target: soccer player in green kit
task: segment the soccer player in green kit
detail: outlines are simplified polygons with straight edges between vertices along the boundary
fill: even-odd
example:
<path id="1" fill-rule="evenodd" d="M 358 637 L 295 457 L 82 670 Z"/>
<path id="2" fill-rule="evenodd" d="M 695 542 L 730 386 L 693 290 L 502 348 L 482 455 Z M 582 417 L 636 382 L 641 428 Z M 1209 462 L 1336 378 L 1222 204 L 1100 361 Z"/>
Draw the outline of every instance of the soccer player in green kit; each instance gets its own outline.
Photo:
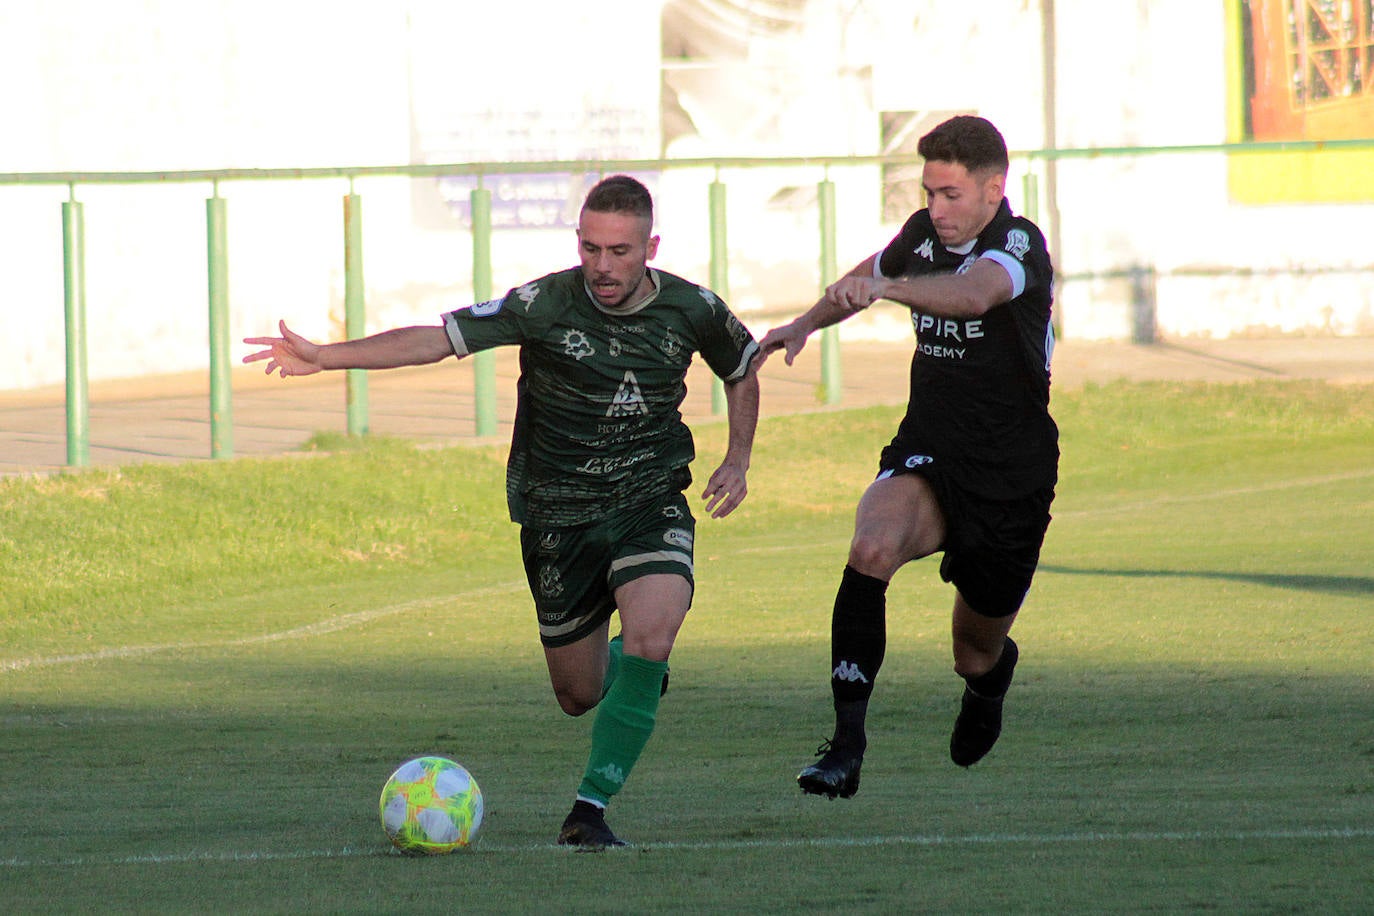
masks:
<path id="1" fill-rule="evenodd" d="M 654 729 L 660 696 L 667 686 L 668 658 L 692 600 L 694 519 L 685 497 L 695 445 L 680 413 L 687 369 L 696 352 L 724 382 L 729 431 L 726 454 L 704 488 L 705 511 L 718 518 L 729 514 L 743 501 L 758 410 L 757 342 L 710 290 L 646 265 L 657 254 L 651 195 L 640 181 L 622 175 L 605 178 L 589 192 L 579 216 L 578 241 L 582 266 L 543 276 L 494 300 L 446 313 L 441 326 L 404 327 L 351 341 L 318 346 L 280 324 L 281 336 L 244 339 L 264 348 L 243 361 L 267 360 L 267 374 L 306 375 L 326 369 L 378 369 L 427 364 L 501 345 L 519 346 L 521 371 L 507 480 L 509 514 L 521 527 L 521 546 L 553 690 L 563 712 L 577 717 L 596 707 L 589 760 L 573 806 L 557 837 L 560 844 L 596 849 L 624 845 L 604 822 L 605 807 L 623 785 Z M 618 610 L 622 633 L 610 640 L 610 617 Z"/>

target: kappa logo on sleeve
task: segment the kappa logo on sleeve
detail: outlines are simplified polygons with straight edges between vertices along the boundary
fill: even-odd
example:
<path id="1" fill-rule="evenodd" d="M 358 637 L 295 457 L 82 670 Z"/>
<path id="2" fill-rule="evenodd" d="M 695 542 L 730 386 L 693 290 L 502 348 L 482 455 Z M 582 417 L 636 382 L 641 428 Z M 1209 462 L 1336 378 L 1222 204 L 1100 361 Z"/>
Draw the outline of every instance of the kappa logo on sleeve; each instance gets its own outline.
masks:
<path id="1" fill-rule="evenodd" d="M 527 314 L 531 309 L 535 300 L 541 292 L 537 283 L 533 282 L 521 286 L 515 291 L 518 298 L 524 303 Z"/>

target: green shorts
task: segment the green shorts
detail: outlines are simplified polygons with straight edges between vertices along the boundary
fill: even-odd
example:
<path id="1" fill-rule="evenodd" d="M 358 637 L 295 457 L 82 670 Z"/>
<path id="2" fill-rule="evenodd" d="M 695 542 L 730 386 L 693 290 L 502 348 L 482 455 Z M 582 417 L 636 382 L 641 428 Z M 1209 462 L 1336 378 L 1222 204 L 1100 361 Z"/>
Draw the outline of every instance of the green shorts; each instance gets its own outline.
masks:
<path id="1" fill-rule="evenodd" d="M 521 528 L 521 546 L 527 578 L 536 609 L 541 641 L 548 648 L 572 644 L 600 626 L 615 610 L 614 590 L 626 583 L 650 574 L 676 574 L 693 583 L 693 551 L 695 520 L 682 493 L 669 493 L 602 521 L 585 526 L 543 529 L 526 525 Z"/>

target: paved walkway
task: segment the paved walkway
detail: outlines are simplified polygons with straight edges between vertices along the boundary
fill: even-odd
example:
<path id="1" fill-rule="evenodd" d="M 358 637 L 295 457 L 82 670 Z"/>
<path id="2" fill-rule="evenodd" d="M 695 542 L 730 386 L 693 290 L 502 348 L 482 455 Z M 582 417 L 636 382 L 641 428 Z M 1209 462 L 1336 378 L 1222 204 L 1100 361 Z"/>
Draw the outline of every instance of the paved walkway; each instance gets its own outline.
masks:
<path id="1" fill-rule="evenodd" d="M 1217 380 L 1318 378 L 1350 383 L 1374 383 L 1374 337 L 1214 341 L 1147 345 L 1061 342 L 1054 357 L 1054 386 L 1059 390 L 1120 379 Z M 91 466 L 112 466 L 151 461 L 210 460 L 209 390 L 207 373 L 90 384 L 89 457 Z M 347 430 L 344 373 L 283 380 L 246 367 L 234 373 L 232 406 L 233 452 L 236 457 L 277 455 L 295 450 L 315 432 Z M 374 433 L 443 442 L 475 441 L 472 363 L 447 361 L 436 366 L 370 373 L 368 383 L 370 430 Z M 59 471 L 66 466 L 65 390 L 59 386 L 37 390 L 0 392 L 0 476 Z M 843 407 L 904 403 L 911 343 L 845 342 L 842 355 Z M 791 369 L 776 356 L 763 368 L 763 416 L 821 409 L 819 342 L 814 340 Z M 508 438 L 517 369 L 513 353 L 497 351 L 498 443 Z M 711 417 L 710 378 L 699 364 L 693 367 L 684 413 L 691 422 Z"/>

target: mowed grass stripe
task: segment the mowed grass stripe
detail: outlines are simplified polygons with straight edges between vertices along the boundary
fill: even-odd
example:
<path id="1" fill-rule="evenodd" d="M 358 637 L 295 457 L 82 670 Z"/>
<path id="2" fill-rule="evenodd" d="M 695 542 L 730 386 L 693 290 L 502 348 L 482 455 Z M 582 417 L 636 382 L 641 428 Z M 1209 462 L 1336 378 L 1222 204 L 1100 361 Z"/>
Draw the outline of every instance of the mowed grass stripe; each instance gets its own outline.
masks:
<path id="1" fill-rule="evenodd" d="M 910 835 L 782 839 L 636 843 L 622 850 L 607 850 L 609 855 L 621 855 L 638 851 L 737 851 L 808 848 L 848 849 L 891 846 L 1000 846 L 1015 845 L 1046 846 L 1072 844 L 1229 843 L 1363 839 L 1374 838 L 1374 828 L 1334 827 L 1299 830 L 1262 830 L 1219 832 L 1182 830 L 1170 831 L 1083 832 L 1059 834 Z M 400 857 L 399 853 L 379 843 L 371 846 L 321 850 L 238 852 L 194 852 L 111 857 L 85 856 L 51 860 L 0 859 L 0 867 L 9 869 L 62 868 L 133 865 L 176 865 L 200 862 L 284 862 L 323 859 Z M 479 843 L 471 848 L 450 853 L 453 857 L 510 854 L 547 851 L 557 855 L 577 855 L 580 851 L 550 843 L 523 845 Z"/>

